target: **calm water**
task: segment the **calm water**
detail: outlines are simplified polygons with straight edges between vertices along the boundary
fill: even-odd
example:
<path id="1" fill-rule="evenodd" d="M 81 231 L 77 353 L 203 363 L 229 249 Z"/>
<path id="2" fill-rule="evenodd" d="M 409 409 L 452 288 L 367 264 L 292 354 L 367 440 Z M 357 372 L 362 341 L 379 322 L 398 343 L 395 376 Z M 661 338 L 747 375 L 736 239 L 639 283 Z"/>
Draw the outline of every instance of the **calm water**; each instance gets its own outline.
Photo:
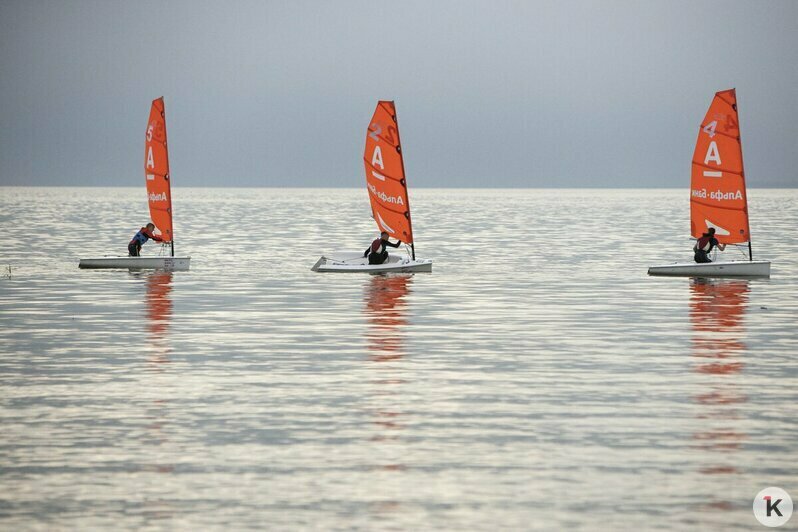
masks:
<path id="1" fill-rule="evenodd" d="M 375 233 L 364 190 L 175 189 L 177 252 L 192 255 L 191 272 L 153 273 L 78 270 L 78 257 L 124 252 L 131 235 L 147 221 L 142 189 L 0 188 L 0 220 L 4 229 L 0 281 L 0 528 L 305 529 L 747 529 L 758 527 L 750 509 L 754 495 L 766 486 L 781 486 L 798 499 L 798 191 L 750 190 L 755 256 L 773 260 L 771 280 L 701 281 L 646 277 L 646 266 L 690 257 L 687 191 L 411 190 L 418 255 L 435 259 L 434 273 L 392 277 L 311 273 L 310 268 L 323 251 L 364 249 Z"/>

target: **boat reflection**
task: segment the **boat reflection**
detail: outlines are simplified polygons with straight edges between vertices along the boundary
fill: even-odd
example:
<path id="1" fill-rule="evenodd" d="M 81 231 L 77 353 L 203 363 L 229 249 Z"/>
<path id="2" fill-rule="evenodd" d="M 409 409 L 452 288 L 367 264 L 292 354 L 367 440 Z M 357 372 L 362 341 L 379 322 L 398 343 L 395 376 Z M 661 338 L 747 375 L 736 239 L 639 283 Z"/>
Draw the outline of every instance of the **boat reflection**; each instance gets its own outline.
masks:
<path id="1" fill-rule="evenodd" d="M 739 390 L 736 377 L 744 368 L 742 356 L 746 350 L 744 321 L 750 287 L 747 280 L 723 280 L 695 279 L 691 281 L 690 316 L 692 327 L 692 356 L 697 360 L 693 370 L 709 379 L 701 382 L 707 391 L 694 395 L 693 400 L 702 407 L 698 415 L 703 429 L 693 435 L 697 448 L 713 453 L 712 463 L 700 468 L 702 473 L 712 475 L 738 473 L 734 459 L 726 453 L 732 453 L 742 446 L 747 436 L 736 428 L 739 417 L 738 406 L 748 400 Z M 719 503 L 721 509 L 726 503 Z"/>

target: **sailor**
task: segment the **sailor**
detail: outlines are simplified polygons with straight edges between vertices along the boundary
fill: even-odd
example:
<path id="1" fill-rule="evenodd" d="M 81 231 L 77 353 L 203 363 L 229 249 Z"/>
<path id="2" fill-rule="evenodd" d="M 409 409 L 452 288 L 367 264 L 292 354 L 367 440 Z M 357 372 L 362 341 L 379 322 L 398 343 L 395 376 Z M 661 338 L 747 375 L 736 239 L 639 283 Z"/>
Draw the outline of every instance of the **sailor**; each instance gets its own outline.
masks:
<path id="1" fill-rule="evenodd" d="M 702 235 L 702 237 L 698 239 L 694 247 L 694 259 L 696 263 L 708 263 L 712 262 L 708 255 L 712 250 L 712 249 L 716 247 L 721 251 L 725 250 L 726 245 L 719 243 L 715 236 L 715 227 L 710 227 L 707 232 Z"/>
<path id="2" fill-rule="evenodd" d="M 386 246 L 397 248 L 402 244 L 401 240 L 391 244 L 389 240 L 389 233 L 382 231 L 379 239 L 375 239 L 372 243 L 366 250 L 362 256 L 367 257 L 370 265 L 376 265 L 383 264 L 388 258 L 388 252 Z"/>
<path id="3" fill-rule="evenodd" d="M 157 242 L 163 242 L 163 239 L 159 236 L 154 234 L 155 226 L 152 222 L 143 227 L 138 231 L 128 245 L 129 256 L 140 256 L 140 253 L 142 245 L 151 239 Z"/>

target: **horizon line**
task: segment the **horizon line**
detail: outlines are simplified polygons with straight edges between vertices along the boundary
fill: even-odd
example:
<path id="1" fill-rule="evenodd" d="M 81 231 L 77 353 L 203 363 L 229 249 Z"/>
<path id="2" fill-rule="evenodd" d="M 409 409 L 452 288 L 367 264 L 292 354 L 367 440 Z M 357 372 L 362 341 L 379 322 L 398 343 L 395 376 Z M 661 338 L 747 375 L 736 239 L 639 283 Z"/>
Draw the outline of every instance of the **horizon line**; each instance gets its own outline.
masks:
<path id="1" fill-rule="evenodd" d="M 429 190 L 442 189 L 491 190 L 521 190 L 525 189 L 550 190 L 571 190 L 575 189 L 586 190 L 681 190 L 690 187 L 677 186 L 547 186 L 419 186 L 415 186 L 411 189 L 425 189 Z M 364 188 L 359 186 L 331 186 L 297 185 L 288 186 L 276 185 L 239 185 L 227 186 L 205 185 L 176 185 L 172 188 L 236 189 L 333 189 L 348 190 Z M 137 185 L 126 185 L 110 184 L 106 185 L 64 184 L 0 184 L 0 188 L 121 188 L 141 188 Z M 798 184 L 792 185 L 768 185 L 745 187 L 750 190 L 755 189 L 798 189 Z"/>
<path id="2" fill-rule="evenodd" d="M 411 188 L 416 189 L 454 189 L 497 190 L 505 189 L 510 190 L 521 189 L 556 190 L 578 189 L 613 190 L 665 190 L 690 188 L 682 186 L 557 186 L 493 186 L 489 187 L 481 186 L 429 186 L 419 185 Z M 345 186 L 293 185 L 231 185 L 227 186 L 211 185 L 174 185 L 174 188 L 252 188 L 317 189 L 321 188 L 328 189 L 354 189 L 363 188 L 360 186 Z M 139 185 L 120 185 L 116 184 L 106 185 L 87 185 L 83 184 L 77 185 L 28 184 L 24 185 L 16 184 L 0 184 L 0 188 L 36 188 L 40 187 L 63 188 L 139 188 Z M 772 185 L 748 186 L 749 189 L 789 189 L 798 188 L 798 182 L 794 185 Z"/>

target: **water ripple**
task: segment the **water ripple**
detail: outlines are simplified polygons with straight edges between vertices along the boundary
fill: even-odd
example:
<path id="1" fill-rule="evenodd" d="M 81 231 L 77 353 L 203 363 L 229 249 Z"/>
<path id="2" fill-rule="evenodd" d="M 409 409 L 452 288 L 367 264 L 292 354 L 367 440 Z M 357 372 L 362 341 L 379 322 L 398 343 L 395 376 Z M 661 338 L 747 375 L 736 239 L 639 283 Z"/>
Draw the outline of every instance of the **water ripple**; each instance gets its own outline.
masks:
<path id="1" fill-rule="evenodd" d="M 348 529 L 596 529 L 750 528 L 752 496 L 767 485 L 796 485 L 797 320 L 798 238 L 783 229 L 798 226 L 796 191 L 750 190 L 755 254 L 774 261 L 771 280 L 704 281 L 646 277 L 648 265 L 691 256 L 685 191 L 601 190 L 419 190 L 412 192 L 418 255 L 436 259 L 433 274 L 386 276 L 321 275 L 308 270 L 322 252 L 364 248 L 374 232 L 363 190 L 287 189 L 175 189 L 177 250 L 193 255 L 190 272 L 80 271 L 78 257 L 123 252 L 132 233 L 146 221 L 140 189 L 0 188 L 0 218 L 10 228 L 0 255 L 0 486 L 0 521 L 4 528 L 154 529 L 303 528 Z"/>

